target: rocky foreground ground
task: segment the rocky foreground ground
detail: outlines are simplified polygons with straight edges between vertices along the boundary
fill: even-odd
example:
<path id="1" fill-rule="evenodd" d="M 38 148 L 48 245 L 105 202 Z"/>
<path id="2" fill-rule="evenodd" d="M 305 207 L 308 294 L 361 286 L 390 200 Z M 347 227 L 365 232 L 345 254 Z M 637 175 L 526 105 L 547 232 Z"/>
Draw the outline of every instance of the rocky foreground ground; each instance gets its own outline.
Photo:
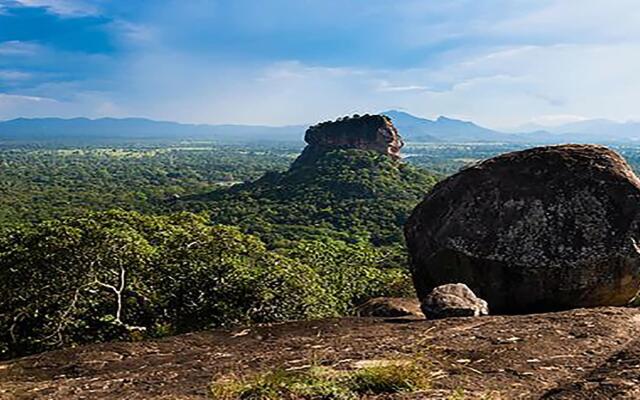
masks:
<path id="1" fill-rule="evenodd" d="M 385 398 L 418 399 L 640 399 L 640 310 L 627 308 L 599 308 L 520 316 L 495 316 L 475 318 L 454 318 L 436 321 L 412 319 L 355 318 L 281 324 L 243 329 L 209 331 L 138 343 L 109 343 L 47 353 L 0 364 L 0 399 L 208 399 L 208 388 L 214 376 L 232 372 L 249 374 L 276 368 L 297 369 L 315 363 L 346 369 L 364 360 L 386 360 L 421 355 L 429 359 L 433 384 L 430 391 Z"/>

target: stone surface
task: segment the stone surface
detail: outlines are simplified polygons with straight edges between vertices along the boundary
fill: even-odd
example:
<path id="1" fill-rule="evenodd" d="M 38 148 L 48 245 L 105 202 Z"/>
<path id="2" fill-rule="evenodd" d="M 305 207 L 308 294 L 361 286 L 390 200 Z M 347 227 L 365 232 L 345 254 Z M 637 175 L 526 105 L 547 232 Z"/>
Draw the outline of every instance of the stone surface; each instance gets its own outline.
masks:
<path id="1" fill-rule="evenodd" d="M 310 163 L 326 152 L 338 149 L 351 149 L 372 150 L 396 159 L 400 159 L 400 150 L 404 144 L 397 130 L 388 117 L 381 115 L 353 115 L 355 116 L 340 118 L 335 121 L 326 121 L 310 127 L 305 134 L 305 139 L 307 146 L 295 163 Z"/>
<path id="2" fill-rule="evenodd" d="M 636 295 L 640 282 L 640 252 L 637 244 L 640 239 L 640 182 L 628 165 L 618 154 L 604 147 L 585 145 L 565 145 L 539 148 L 502 155 L 467 169 L 439 183 L 414 210 L 405 226 L 405 234 L 411 259 L 413 279 L 420 299 L 424 299 L 433 288 L 446 283 L 463 282 L 479 296 L 489 302 L 492 312 L 505 313 L 532 312 L 607 305 L 624 306 Z"/>
<path id="3" fill-rule="evenodd" d="M 435 288 L 423 299 L 421 307 L 424 314 L 428 319 L 437 319 L 453 317 L 468 317 L 488 315 L 489 311 L 487 302 L 477 297 L 466 284 L 456 283 L 458 284 L 447 284 Z"/>
<path id="4" fill-rule="evenodd" d="M 421 310 L 419 301 L 415 298 L 402 298 L 380 297 L 369 300 L 356 308 L 356 315 L 363 317 L 385 317 L 389 318 L 400 317 L 408 317 L 412 316 L 421 318 L 425 318 Z"/>

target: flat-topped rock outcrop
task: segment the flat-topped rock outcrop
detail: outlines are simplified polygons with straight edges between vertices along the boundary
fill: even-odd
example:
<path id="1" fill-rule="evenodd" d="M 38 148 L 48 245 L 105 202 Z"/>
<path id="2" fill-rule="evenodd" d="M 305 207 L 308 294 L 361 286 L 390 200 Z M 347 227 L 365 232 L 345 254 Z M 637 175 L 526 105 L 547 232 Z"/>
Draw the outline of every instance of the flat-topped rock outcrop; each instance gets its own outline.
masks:
<path id="1" fill-rule="evenodd" d="M 465 283 L 479 296 L 487 301 L 493 313 L 515 313 L 610 305 L 617 306 L 625 305 L 637 294 L 640 282 L 640 182 L 621 156 L 605 147 L 586 145 L 565 145 L 538 148 L 502 155 L 467 169 L 439 183 L 415 209 L 404 228 L 411 259 L 413 277 L 419 298 L 423 300 L 434 287 L 448 283 Z"/>
<path id="2" fill-rule="evenodd" d="M 326 152 L 339 149 L 351 149 L 372 150 L 396 159 L 400 159 L 400 150 L 404 144 L 397 130 L 387 116 L 381 115 L 368 115 L 339 118 L 335 121 L 326 121 L 312 126 L 305 132 L 305 141 L 308 145 L 297 160 L 296 164 L 310 163 Z"/>

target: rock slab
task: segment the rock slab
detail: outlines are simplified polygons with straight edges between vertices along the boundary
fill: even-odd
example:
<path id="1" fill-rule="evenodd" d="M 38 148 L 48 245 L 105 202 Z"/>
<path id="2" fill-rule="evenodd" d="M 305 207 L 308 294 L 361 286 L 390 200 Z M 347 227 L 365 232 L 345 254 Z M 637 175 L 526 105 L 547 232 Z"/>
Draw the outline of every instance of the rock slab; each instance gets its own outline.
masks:
<path id="1" fill-rule="evenodd" d="M 439 319 L 453 317 L 476 317 L 490 314 L 487 302 L 477 297 L 466 284 L 448 284 L 437 287 L 430 293 L 426 296 L 421 305 L 422 310 L 427 319 Z"/>
<path id="2" fill-rule="evenodd" d="M 410 255 L 412 274 L 418 296 L 422 302 L 434 287 L 449 283 L 465 283 L 471 290 L 490 304 L 493 313 L 515 313 L 559 310 L 582 307 L 626 305 L 635 297 L 640 286 L 640 182 L 624 159 L 613 151 L 601 146 L 587 145 L 564 145 L 537 148 L 502 155 L 469 168 L 439 183 L 415 209 L 405 225 L 405 234 Z"/>

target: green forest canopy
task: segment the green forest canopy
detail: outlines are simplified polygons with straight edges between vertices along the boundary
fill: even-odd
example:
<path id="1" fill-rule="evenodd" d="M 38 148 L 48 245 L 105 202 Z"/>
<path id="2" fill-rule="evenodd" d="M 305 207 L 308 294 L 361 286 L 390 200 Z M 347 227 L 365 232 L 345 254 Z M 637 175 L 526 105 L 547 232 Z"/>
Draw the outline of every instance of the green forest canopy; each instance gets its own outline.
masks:
<path id="1" fill-rule="evenodd" d="M 189 213 L 155 216 L 123 211 L 109 211 L 12 229 L 0 237 L 0 291 L 3 295 L 0 304 L 0 359 L 69 345 L 116 339 L 157 336 L 238 323 L 265 322 L 344 315 L 358 302 L 375 296 L 405 294 L 409 290 L 407 271 L 393 264 L 393 254 L 361 243 L 349 244 L 339 241 L 300 241 L 290 248 L 269 250 L 258 237 L 244 234 L 234 227 L 210 224 L 207 218 Z"/>
<path id="2" fill-rule="evenodd" d="M 403 242 L 402 227 L 409 213 L 437 181 L 435 176 L 410 165 L 372 151 L 358 150 L 336 150 L 326 154 L 314 163 L 299 165 L 281 173 L 276 172 L 268 173 L 256 181 L 233 186 L 229 189 L 214 191 L 208 194 L 187 198 L 178 204 L 186 209 L 210 211 L 213 222 L 240 226 L 248 232 L 255 233 L 274 246 L 284 245 L 288 241 L 304 238 L 315 239 L 326 236 L 349 241 L 365 240 L 375 245 L 397 245 Z"/>
<path id="3" fill-rule="evenodd" d="M 15 196 L 0 232 L 0 291 L 5 294 L 0 302 L 0 359 L 77 344 L 163 335 L 234 324 L 316 318 L 349 314 L 358 303 L 375 296 L 411 294 L 411 286 L 401 247 L 401 226 L 408 212 L 436 180 L 431 174 L 367 151 L 339 151 L 328 154 L 315 164 L 281 172 L 268 172 L 256 181 L 250 180 L 260 168 L 281 166 L 291 160 L 289 153 L 264 153 L 249 157 L 219 153 L 215 162 L 195 153 L 185 154 L 175 150 L 147 153 L 90 151 L 52 152 L 12 152 L 0 173 L 12 177 L 3 183 Z M 215 179 L 250 181 L 229 188 L 209 184 Z M 182 200 L 170 192 L 190 193 L 204 190 L 210 192 Z M 110 206 L 131 209 L 109 211 Z M 10 195 L 0 196 L 9 205 Z M 43 197 L 34 197 L 39 189 Z M 179 212 L 182 207 L 193 212 Z"/>

